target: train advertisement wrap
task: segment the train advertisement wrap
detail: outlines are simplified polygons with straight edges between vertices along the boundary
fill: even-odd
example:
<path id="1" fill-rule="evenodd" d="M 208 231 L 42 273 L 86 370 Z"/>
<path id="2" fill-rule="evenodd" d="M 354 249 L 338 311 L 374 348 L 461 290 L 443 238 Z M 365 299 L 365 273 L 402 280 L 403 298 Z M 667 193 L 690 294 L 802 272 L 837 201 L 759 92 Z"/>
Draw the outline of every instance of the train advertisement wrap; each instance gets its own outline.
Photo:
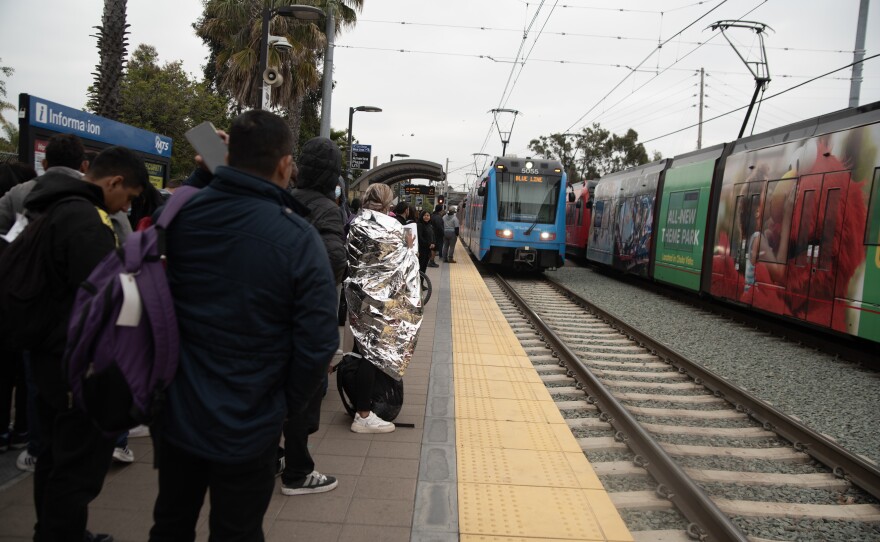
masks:
<path id="1" fill-rule="evenodd" d="M 588 244 L 587 258 L 613 267 L 622 271 L 648 277 L 654 222 L 654 205 L 659 184 L 668 160 L 663 160 L 604 177 L 595 189 L 595 200 L 592 216 L 593 222 Z"/>
<path id="2" fill-rule="evenodd" d="M 663 282 L 676 285 L 694 291 L 699 291 L 707 219 L 712 179 L 715 166 L 715 158 L 679 167 L 674 166 L 666 173 L 663 192 L 658 215 L 658 236 L 656 242 L 656 259 L 654 278 Z"/>
<path id="3" fill-rule="evenodd" d="M 711 293 L 756 308 L 876 341 L 880 340 L 880 257 L 877 252 L 880 241 L 880 225 L 877 181 L 880 164 L 880 126 L 875 123 L 752 150 L 738 146 L 725 163 L 714 240 Z M 812 133 L 823 133 L 821 125 Z"/>

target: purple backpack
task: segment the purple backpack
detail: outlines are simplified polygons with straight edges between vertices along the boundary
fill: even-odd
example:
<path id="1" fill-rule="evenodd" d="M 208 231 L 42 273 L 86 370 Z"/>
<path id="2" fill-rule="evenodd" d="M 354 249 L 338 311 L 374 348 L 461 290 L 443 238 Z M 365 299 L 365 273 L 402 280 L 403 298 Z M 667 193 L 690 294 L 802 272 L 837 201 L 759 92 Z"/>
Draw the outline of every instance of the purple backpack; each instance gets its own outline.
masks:
<path id="1" fill-rule="evenodd" d="M 117 433 L 152 420 L 177 369 L 179 353 L 179 333 L 172 297 L 165 270 L 165 231 L 180 209 L 199 189 L 187 186 L 178 189 L 165 206 L 157 223 L 143 231 L 130 234 L 121 248 L 107 255 L 96 267 L 78 290 L 71 314 L 65 360 L 73 402 L 93 419 L 97 426 L 107 433 Z"/>

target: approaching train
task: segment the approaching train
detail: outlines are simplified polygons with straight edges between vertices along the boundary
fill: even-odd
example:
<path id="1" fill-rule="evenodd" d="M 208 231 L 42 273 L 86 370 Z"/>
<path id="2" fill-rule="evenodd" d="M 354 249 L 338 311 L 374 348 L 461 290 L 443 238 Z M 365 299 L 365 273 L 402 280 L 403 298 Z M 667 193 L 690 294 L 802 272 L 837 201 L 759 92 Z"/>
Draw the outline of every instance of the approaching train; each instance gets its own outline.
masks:
<path id="1" fill-rule="evenodd" d="M 723 300 L 880 343 L 880 101 L 803 121 L 767 132 L 604 176 L 599 182 L 578 183 L 567 211 L 568 251 L 613 268 Z"/>
<path id="2" fill-rule="evenodd" d="M 460 238 L 479 261 L 515 269 L 540 271 L 563 266 L 565 254 L 565 213 L 566 177 L 560 161 L 506 156 L 495 159 L 470 191 L 462 205 Z"/>

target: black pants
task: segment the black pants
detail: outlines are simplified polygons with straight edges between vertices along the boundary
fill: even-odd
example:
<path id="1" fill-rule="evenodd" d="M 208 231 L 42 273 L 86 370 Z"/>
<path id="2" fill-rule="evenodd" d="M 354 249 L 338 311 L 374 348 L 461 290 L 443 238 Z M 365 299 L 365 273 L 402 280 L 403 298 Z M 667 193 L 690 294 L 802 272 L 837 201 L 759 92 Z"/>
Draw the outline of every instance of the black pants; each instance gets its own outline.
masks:
<path id="1" fill-rule="evenodd" d="M 319 429 L 320 419 L 320 408 L 326 390 L 326 386 L 317 391 L 303 413 L 289 413 L 284 425 L 284 434 L 285 444 L 284 448 L 285 462 L 285 467 L 281 480 L 287 485 L 304 480 L 314 469 L 314 461 L 308 449 L 308 436 Z"/>
<path id="2" fill-rule="evenodd" d="M 149 538 L 150 542 L 169 541 L 169 542 L 194 541 L 196 525 L 206 492 L 210 489 L 209 541 L 229 542 L 260 542 L 264 540 L 262 529 L 263 518 L 268 507 L 274 487 L 277 442 L 273 442 L 258 458 L 235 464 L 225 464 L 195 456 L 177 447 L 165 440 L 162 444 L 162 452 L 159 458 L 159 492 L 154 509 L 154 522 Z"/>
<path id="3" fill-rule="evenodd" d="M 13 426 L 13 431 L 20 434 L 28 432 L 28 390 L 25 375 L 24 357 L 22 351 L 10 351 L 2 350 L 0 354 L 0 434 L 5 433 L 10 424 L 10 411 L 14 392 L 14 400 L 15 416 Z"/>
<path id="4" fill-rule="evenodd" d="M 41 434 L 41 443 L 34 478 L 34 501 L 37 518 L 34 540 L 42 542 L 51 541 L 83 541 L 88 517 L 88 504 L 100 493 L 111 459 L 114 446 L 113 440 L 104 436 L 83 412 L 76 408 L 62 409 L 52 405 L 37 395 L 37 411 Z"/>

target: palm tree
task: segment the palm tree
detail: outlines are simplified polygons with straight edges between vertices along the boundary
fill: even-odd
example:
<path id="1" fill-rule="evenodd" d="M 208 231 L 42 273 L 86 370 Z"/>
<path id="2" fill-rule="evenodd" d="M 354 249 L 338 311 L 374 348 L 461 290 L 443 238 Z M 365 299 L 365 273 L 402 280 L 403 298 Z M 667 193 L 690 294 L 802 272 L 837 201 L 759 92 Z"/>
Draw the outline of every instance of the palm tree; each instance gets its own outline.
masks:
<path id="1" fill-rule="evenodd" d="M 8 121 L 3 115 L 3 111 L 17 112 L 16 105 L 6 100 L 7 96 L 6 83 L 5 79 L 0 79 L 0 128 L 4 135 L 0 137 L 0 150 L 7 152 L 17 152 L 18 142 L 18 127 L 14 124 Z M 0 65 L 0 73 L 5 77 L 9 77 L 13 75 L 14 71 L 12 67 Z"/>
<path id="2" fill-rule="evenodd" d="M 217 90 L 232 97 L 239 109 L 257 107 L 261 97 L 260 91 L 262 78 L 259 68 L 262 12 L 265 7 L 276 7 L 276 0 L 207 0 L 202 17 L 194 25 L 197 34 L 210 48 L 211 54 L 205 74 Z M 275 17 L 271 22 L 270 34 L 286 37 L 294 47 L 291 51 L 282 53 L 270 48 L 267 65 L 277 68 L 283 77 L 283 83 L 271 90 L 270 107 L 285 110 L 296 142 L 299 135 L 303 104 L 307 94 L 319 87 L 321 80 L 317 66 L 326 45 L 323 27 L 312 23 L 307 24 L 283 17 Z M 312 5 L 327 10 L 328 6 L 335 10 L 337 30 L 352 26 L 356 21 L 356 11 L 362 9 L 363 0 L 299 0 L 297 4 Z"/>
<path id="3" fill-rule="evenodd" d="M 127 50 L 127 29 L 130 25 L 126 24 L 126 6 L 127 0 L 104 0 L 104 9 L 101 26 L 95 27 L 98 31 L 99 62 L 94 73 L 95 83 L 90 90 L 94 112 L 99 115 L 113 119 L 118 118 L 119 106 L 119 92 Z"/>

